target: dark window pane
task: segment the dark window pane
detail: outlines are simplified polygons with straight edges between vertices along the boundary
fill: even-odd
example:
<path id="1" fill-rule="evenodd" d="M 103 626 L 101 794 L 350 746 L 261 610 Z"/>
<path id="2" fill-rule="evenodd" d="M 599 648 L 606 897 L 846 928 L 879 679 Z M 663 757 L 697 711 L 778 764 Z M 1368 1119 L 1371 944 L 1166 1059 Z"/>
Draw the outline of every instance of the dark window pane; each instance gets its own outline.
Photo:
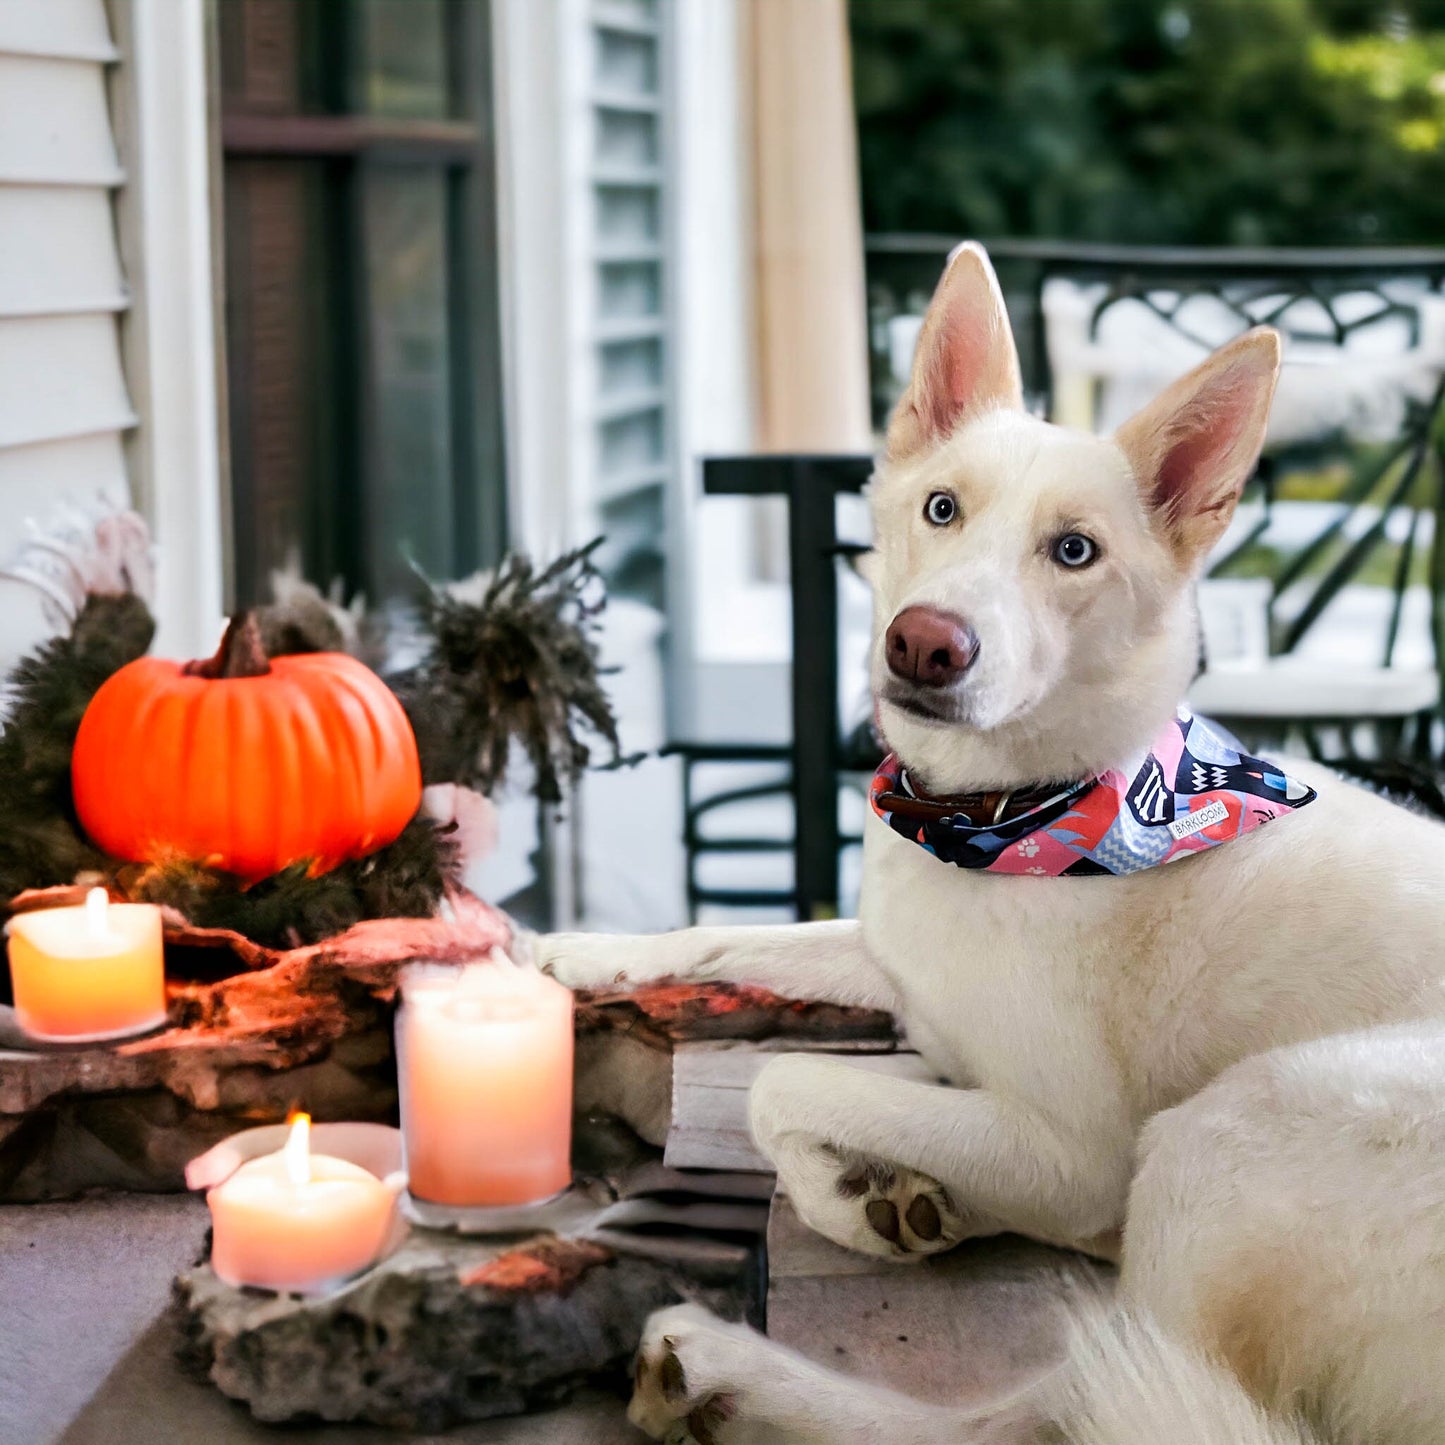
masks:
<path id="1" fill-rule="evenodd" d="M 225 253 L 236 598 L 244 604 L 265 598 L 268 571 L 297 558 L 308 577 L 324 583 L 335 576 L 377 598 L 412 589 L 408 558 L 435 576 L 454 576 L 496 556 L 505 537 L 491 169 L 483 142 L 491 122 L 488 0 L 217 0 L 225 173 Z M 457 113 L 470 118 L 479 141 L 475 150 L 459 147 L 454 128 L 430 124 Z M 614 338 L 621 343 L 648 335 L 629 329 Z M 366 115 L 386 118 L 378 127 L 351 120 Z"/>
<path id="2" fill-rule="evenodd" d="M 393 117 L 440 118 L 451 114 L 448 78 L 445 0 L 354 0 L 359 34 L 360 82 L 358 88 L 358 108 L 369 114 Z"/>
<path id="3" fill-rule="evenodd" d="M 218 0 L 218 18 L 222 107 L 227 114 L 302 115 L 342 109 L 341 41 L 335 23 L 337 13 L 328 0 Z"/>
<path id="4" fill-rule="evenodd" d="M 441 168 L 375 167 L 365 168 L 363 186 L 366 303 L 371 335 L 365 393 L 369 425 L 365 538 L 367 586 L 377 595 L 393 594 L 409 586 L 408 556 L 432 576 L 448 576 L 453 570 L 455 533 L 446 260 L 447 210 L 446 175 Z"/>
<path id="5" fill-rule="evenodd" d="M 289 0 L 223 0 L 219 12 L 222 93 L 227 109 L 266 113 L 295 112 L 301 108 L 301 8 Z"/>
<path id="6" fill-rule="evenodd" d="M 322 350 L 328 331 L 327 269 L 322 263 L 322 220 L 326 204 L 327 177 L 323 162 L 255 160 L 231 161 L 225 187 L 228 352 L 235 543 L 238 590 L 242 604 L 262 596 L 269 571 L 297 560 L 313 576 L 327 577 L 340 565 L 326 500 L 330 480 L 324 460 L 332 453 L 324 434 L 330 418 L 329 359 Z"/>

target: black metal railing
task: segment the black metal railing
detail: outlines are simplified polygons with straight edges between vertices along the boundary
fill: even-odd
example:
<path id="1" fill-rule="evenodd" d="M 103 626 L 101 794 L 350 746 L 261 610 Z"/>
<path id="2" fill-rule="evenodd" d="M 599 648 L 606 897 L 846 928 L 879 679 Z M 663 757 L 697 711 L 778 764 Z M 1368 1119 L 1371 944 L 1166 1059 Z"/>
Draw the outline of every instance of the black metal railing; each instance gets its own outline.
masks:
<path id="1" fill-rule="evenodd" d="M 1411 305 L 1381 288 L 1410 280 L 1435 293 L 1445 287 L 1445 248 L 1279 249 L 1140 247 L 1009 239 L 985 243 L 1007 301 L 1019 349 L 1026 391 L 1047 412 L 1052 389 L 1042 297 L 1050 279 L 1102 284 L 1106 290 L 1093 309 L 1092 326 L 1095 333 L 1107 313 L 1122 302 L 1141 301 L 1172 324 L 1180 302 L 1207 293 L 1238 309 L 1242 326 L 1273 323 L 1297 340 L 1343 340 L 1352 332 L 1396 314 L 1413 323 L 1417 316 Z M 882 330 L 894 315 L 922 315 L 957 238 L 934 234 L 883 234 L 865 238 L 874 422 L 881 429 L 896 396 Z M 1375 291 L 1380 303 L 1378 312 L 1361 318 L 1343 319 L 1333 309 L 1341 295 Z M 1291 307 L 1305 298 L 1318 302 L 1331 320 L 1324 331 L 1308 323 L 1291 324 Z M 1178 298 L 1171 309 L 1150 300 L 1163 292 Z M 1275 304 L 1258 310 L 1261 299 Z"/>

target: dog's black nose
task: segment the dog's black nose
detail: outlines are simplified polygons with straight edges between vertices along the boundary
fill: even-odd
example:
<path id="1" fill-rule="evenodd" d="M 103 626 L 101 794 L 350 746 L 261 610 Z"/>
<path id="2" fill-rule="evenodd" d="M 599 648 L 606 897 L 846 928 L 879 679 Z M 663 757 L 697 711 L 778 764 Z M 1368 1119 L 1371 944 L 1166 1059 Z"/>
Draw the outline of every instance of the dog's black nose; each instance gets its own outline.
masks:
<path id="1" fill-rule="evenodd" d="M 897 678 L 927 687 L 942 688 L 955 683 L 971 666 L 979 651 L 979 640 L 973 629 L 961 617 L 933 608 L 914 605 L 896 615 L 886 631 L 885 644 L 888 667 Z"/>

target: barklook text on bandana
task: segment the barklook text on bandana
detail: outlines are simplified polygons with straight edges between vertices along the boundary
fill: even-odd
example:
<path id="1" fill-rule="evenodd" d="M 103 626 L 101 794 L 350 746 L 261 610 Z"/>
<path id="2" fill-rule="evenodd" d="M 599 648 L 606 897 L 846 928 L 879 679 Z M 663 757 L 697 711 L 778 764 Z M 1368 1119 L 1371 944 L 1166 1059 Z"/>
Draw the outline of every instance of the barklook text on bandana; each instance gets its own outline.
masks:
<path id="1" fill-rule="evenodd" d="M 871 780 L 871 808 L 891 828 L 946 862 L 965 868 L 1020 875 L 1057 876 L 1123 875 L 1180 859 L 1230 841 L 1314 800 L 1317 793 L 1268 762 L 1246 755 L 1225 731 L 1182 708 L 1132 775 L 1113 769 L 1094 779 L 1061 787 L 1037 806 L 993 824 L 950 811 L 949 799 L 916 794 L 896 756 L 888 756 Z"/>

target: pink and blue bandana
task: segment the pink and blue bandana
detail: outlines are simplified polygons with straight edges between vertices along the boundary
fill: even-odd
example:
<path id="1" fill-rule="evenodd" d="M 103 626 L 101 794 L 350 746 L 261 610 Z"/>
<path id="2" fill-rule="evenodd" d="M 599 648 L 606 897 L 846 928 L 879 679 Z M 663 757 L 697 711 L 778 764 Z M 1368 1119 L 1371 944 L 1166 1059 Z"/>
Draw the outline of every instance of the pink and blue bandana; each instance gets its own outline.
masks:
<path id="1" fill-rule="evenodd" d="M 1185 858 L 1233 840 L 1314 800 L 1318 794 L 1271 763 L 1247 755 L 1226 731 L 1182 708 L 1134 772 L 1111 770 L 1092 780 L 1062 787 L 1052 799 L 995 825 L 977 825 L 966 815 L 948 815 L 947 800 L 916 795 L 896 755 L 886 758 L 871 781 L 870 802 L 873 811 L 894 830 L 945 862 L 964 868 L 1027 876 L 1120 876 Z M 930 816 L 919 818 L 919 803 Z"/>

